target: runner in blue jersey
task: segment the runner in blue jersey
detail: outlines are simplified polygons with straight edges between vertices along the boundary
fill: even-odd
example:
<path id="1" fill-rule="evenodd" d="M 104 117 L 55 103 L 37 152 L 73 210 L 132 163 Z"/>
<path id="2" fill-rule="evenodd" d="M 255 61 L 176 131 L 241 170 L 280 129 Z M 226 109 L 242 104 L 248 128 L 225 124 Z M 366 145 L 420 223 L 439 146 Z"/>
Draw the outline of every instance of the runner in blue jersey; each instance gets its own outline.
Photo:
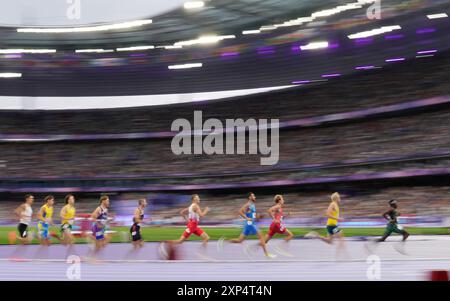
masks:
<path id="1" fill-rule="evenodd" d="M 94 253 L 98 252 L 98 251 L 106 246 L 110 240 L 110 236 L 106 234 L 106 227 L 108 220 L 109 196 L 102 196 L 100 199 L 100 206 L 96 208 L 96 210 L 92 213 L 91 218 L 93 222 L 92 233 L 95 240 L 95 248 Z"/>
<path id="2" fill-rule="evenodd" d="M 257 216 L 255 202 L 256 198 L 254 193 L 248 193 L 248 200 L 245 205 L 241 208 L 239 212 L 240 216 L 244 219 L 243 231 L 238 238 L 229 240 L 230 243 L 241 243 L 250 235 L 256 235 L 260 241 L 259 245 L 261 246 L 263 250 L 266 257 L 273 258 L 277 256 L 270 254 L 267 250 L 265 241 L 263 235 L 256 225 Z"/>

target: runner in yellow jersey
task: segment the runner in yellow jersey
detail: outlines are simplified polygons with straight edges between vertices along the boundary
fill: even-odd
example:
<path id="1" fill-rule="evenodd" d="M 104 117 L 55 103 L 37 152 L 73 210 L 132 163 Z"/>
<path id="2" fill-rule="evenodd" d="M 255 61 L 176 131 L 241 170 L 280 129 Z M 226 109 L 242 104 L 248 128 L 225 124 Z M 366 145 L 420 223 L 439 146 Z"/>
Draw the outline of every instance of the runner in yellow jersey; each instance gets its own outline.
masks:
<path id="1" fill-rule="evenodd" d="M 62 208 L 60 213 L 61 221 L 61 232 L 63 244 L 68 245 L 72 245 L 74 241 L 72 233 L 71 233 L 74 220 L 76 212 L 75 205 L 75 197 L 70 194 L 65 197 L 65 201 L 66 205 Z"/>
<path id="2" fill-rule="evenodd" d="M 327 232 L 327 236 L 325 237 L 319 235 L 315 232 L 311 232 L 306 235 L 306 237 L 320 238 L 325 242 L 331 244 L 336 236 L 339 238 L 342 243 L 343 241 L 343 234 L 342 230 L 338 226 L 338 221 L 344 220 L 340 216 L 340 207 L 339 207 L 341 199 L 339 193 L 336 192 L 331 195 L 331 201 L 326 212 L 327 221 L 326 226 Z"/>
<path id="3" fill-rule="evenodd" d="M 54 223 L 52 219 L 53 215 L 54 196 L 50 195 L 49 195 L 44 198 L 45 203 L 40 209 L 37 216 L 38 220 L 38 225 L 37 223 L 38 231 L 38 236 L 40 241 L 42 245 L 49 245 L 50 243 L 49 226 Z"/>

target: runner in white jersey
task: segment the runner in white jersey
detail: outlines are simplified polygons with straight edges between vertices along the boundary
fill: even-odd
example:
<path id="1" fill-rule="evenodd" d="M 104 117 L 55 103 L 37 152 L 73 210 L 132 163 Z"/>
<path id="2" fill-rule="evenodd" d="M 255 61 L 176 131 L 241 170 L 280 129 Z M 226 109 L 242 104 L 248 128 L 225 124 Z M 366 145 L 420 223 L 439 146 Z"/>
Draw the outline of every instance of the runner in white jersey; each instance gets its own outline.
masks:
<path id="1" fill-rule="evenodd" d="M 202 238 L 203 246 L 206 246 L 207 242 L 208 242 L 209 238 L 208 234 L 201 229 L 198 225 L 201 217 L 205 216 L 208 212 L 209 208 L 207 207 L 202 211 L 200 207 L 200 198 L 196 193 L 191 197 L 192 203 L 188 208 L 182 210 L 180 213 L 186 220 L 187 215 L 187 226 L 185 230 L 179 239 L 172 242 L 177 243 L 181 243 L 188 238 L 193 234 Z"/>
<path id="2" fill-rule="evenodd" d="M 188 217 L 189 221 L 193 221 L 198 223 L 200 221 L 200 217 L 199 213 L 198 213 L 194 211 L 195 205 L 196 204 L 191 204 L 188 208 Z"/>
<path id="3" fill-rule="evenodd" d="M 34 196 L 32 195 L 26 195 L 25 198 L 25 202 L 18 207 L 15 211 L 15 213 L 18 217 L 19 221 L 19 223 L 17 228 L 20 236 L 16 238 L 22 243 L 28 243 L 31 241 L 32 237 L 28 235 L 28 226 L 31 224 L 33 211 L 31 205 L 33 204 L 34 200 Z"/>

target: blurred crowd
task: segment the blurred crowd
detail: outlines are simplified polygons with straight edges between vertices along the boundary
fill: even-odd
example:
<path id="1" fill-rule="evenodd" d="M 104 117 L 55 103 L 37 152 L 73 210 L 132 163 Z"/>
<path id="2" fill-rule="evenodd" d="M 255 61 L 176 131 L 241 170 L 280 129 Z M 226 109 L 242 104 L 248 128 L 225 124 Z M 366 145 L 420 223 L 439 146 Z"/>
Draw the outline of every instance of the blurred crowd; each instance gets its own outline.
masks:
<path id="1" fill-rule="evenodd" d="M 379 117 L 375 119 L 330 126 L 305 128 L 280 132 L 279 161 L 276 166 L 260 166 L 260 158 L 264 155 L 176 155 L 171 151 L 171 139 L 118 141 L 84 142 L 18 143 L 9 142 L 0 144 L 0 149 L 4 166 L 1 168 L 4 177 L 22 177 L 26 178 L 45 177 L 101 177 L 127 175 L 143 176 L 156 175 L 165 175 L 185 173 L 207 176 L 222 172 L 238 173 L 248 173 L 296 167 L 301 169 L 308 164 L 339 163 L 350 160 L 369 161 L 375 159 L 388 159 L 393 156 L 411 156 L 416 159 L 408 161 L 409 165 L 398 163 L 395 168 L 432 166 L 435 159 L 417 160 L 441 152 L 450 150 L 450 142 L 448 138 L 450 109 L 440 108 L 432 112 L 413 113 L 403 116 Z M 362 172 L 384 168 L 374 164 L 366 164 L 357 169 L 353 168 L 351 172 Z M 325 169 L 316 170 L 303 168 L 305 172 L 323 173 Z M 446 166 L 440 157 L 438 165 Z M 338 175 L 340 171 L 334 167 L 333 172 Z M 183 178 L 186 182 L 191 180 Z"/>
<path id="2" fill-rule="evenodd" d="M 387 66 L 380 69 L 361 71 L 351 76 L 333 79 L 328 82 L 308 85 L 296 89 L 239 97 L 231 100 L 203 102 L 189 104 L 108 110 L 41 112 L 26 111 L 0 112 L 0 134 L 68 134 L 127 133 L 157 131 L 170 131 L 172 122 L 178 118 L 185 118 L 192 121 L 194 110 L 203 111 L 203 119 L 212 118 L 219 118 L 220 120 L 241 118 L 245 120 L 249 118 L 261 119 L 268 118 L 277 118 L 283 121 L 306 117 L 317 116 L 416 100 L 436 96 L 449 94 L 450 84 L 448 77 L 448 70 L 450 66 L 450 55 L 443 54 L 438 58 L 411 61 L 394 66 Z"/>

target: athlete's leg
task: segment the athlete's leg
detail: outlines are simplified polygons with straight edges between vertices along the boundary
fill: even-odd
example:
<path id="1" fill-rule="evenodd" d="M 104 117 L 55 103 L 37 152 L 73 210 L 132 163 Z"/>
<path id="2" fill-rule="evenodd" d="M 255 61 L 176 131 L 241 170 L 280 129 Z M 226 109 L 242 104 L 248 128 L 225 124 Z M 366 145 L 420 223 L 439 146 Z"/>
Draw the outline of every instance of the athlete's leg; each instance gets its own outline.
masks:
<path id="1" fill-rule="evenodd" d="M 268 232 L 265 236 L 264 240 L 266 244 L 270 241 L 269 240 L 274 236 L 269 235 L 269 234 Z"/>
<path id="2" fill-rule="evenodd" d="M 403 241 L 404 241 L 411 235 L 406 231 L 404 229 L 402 234 L 403 236 Z"/>
<path id="3" fill-rule="evenodd" d="M 66 257 L 70 255 L 71 255 L 72 252 L 74 248 L 74 237 L 72 234 L 70 229 L 64 229 L 62 235 L 62 244 L 67 247 L 66 252 Z"/>
<path id="4" fill-rule="evenodd" d="M 110 234 L 105 234 L 105 238 L 103 242 L 103 247 L 104 247 L 111 241 L 112 237 L 112 235 Z"/>
<path id="5" fill-rule="evenodd" d="M 230 239 L 229 242 L 232 243 L 242 243 L 243 240 L 244 242 L 245 236 L 242 232 L 239 237 L 235 239 Z"/>
<path id="6" fill-rule="evenodd" d="M 332 244 L 334 237 L 334 235 L 328 234 L 326 235 L 328 236 L 320 236 L 319 234 L 318 238 L 328 244 Z"/>
<path id="7" fill-rule="evenodd" d="M 40 243 L 44 246 L 48 246 L 50 245 L 49 232 L 49 228 L 48 224 L 41 224 L 41 226 L 39 228 L 39 235 Z"/>
<path id="8" fill-rule="evenodd" d="M 272 223 L 269 228 L 268 232 L 266 233 L 265 238 L 264 240 L 266 244 L 267 244 L 270 239 L 278 232 L 277 229 L 276 225 Z"/>
<path id="9" fill-rule="evenodd" d="M 402 241 L 404 242 L 409 236 L 409 233 L 405 230 L 404 229 L 402 226 L 398 225 L 393 225 L 392 230 L 392 232 L 394 232 L 402 235 L 403 237 Z"/>
<path id="10" fill-rule="evenodd" d="M 199 236 L 203 239 L 202 240 L 203 247 L 206 247 L 208 242 L 210 238 L 208 234 L 205 232 L 204 232 Z"/>
<path id="11" fill-rule="evenodd" d="M 327 236 L 322 236 L 318 233 L 316 231 L 312 231 L 306 234 L 305 237 L 310 238 L 316 238 L 321 240 L 328 244 L 331 244 L 333 241 L 333 228 L 335 228 L 331 226 L 327 226 Z"/>
<path id="12" fill-rule="evenodd" d="M 391 227 L 392 226 L 387 226 L 385 232 L 381 238 L 377 240 L 375 241 L 377 242 L 383 242 L 392 234 L 393 230 Z"/>
<path id="13" fill-rule="evenodd" d="M 170 241 L 175 244 L 179 244 L 183 243 L 186 239 L 188 237 L 185 237 L 184 233 L 183 233 L 178 240 L 176 240 Z"/>
<path id="14" fill-rule="evenodd" d="M 344 234 L 342 230 L 337 233 L 336 234 L 339 240 L 339 245 L 340 247 L 344 247 L 345 245 L 345 243 Z"/>
<path id="15" fill-rule="evenodd" d="M 349 255 L 347 251 L 345 243 L 344 234 L 342 230 L 341 230 L 334 235 L 332 236 L 336 236 L 338 240 L 338 245 L 336 253 L 336 255 L 340 257 L 341 253 L 343 256 L 344 257 L 349 257 Z"/>
<path id="16" fill-rule="evenodd" d="M 383 242 L 391 235 L 387 233 L 385 233 L 382 237 L 375 241 L 378 242 Z"/>
<path id="17" fill-rule="evenodd" d="M 265 241 L 263 234 L 259 231 L 258 231 L 256 235 L 257 235 L 257 236 L 260 241 L 260 245 L 262 248 L 266 256 L 268 255 L 268 253 Z"/>
<path id="18" fill-rule="evenodd" d="M 286 242 L 290 241 L 294 236 L 294 234 L 290 231 L 287 229 L 285 231 L 286 236 L 287 235 L 284 239 Z"/>

